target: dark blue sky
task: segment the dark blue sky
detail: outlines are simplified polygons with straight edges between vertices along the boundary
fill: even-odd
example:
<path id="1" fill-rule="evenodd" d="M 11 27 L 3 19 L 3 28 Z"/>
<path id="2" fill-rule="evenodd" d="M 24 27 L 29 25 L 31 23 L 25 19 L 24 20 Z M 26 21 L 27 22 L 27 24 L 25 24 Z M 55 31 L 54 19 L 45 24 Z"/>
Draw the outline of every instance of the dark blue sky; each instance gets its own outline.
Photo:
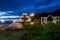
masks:
<path id="1" fill-rule="evenodd" d="M 37 12 L 53 12 L 54 10 L 56 10 L 56 9 L 60 9 L 60 0 L 0 0 L 0 18 L 4 18 L 4 16 L 7 16 L 7 18 L 9 17 L 10 18 L 11 16 L 18 16 L 21 15 L 24 12 L 30 13 L 30 12 L 34 11 L 36 14 Z M 9 16 L 10 16 L 10 17 Z"/>

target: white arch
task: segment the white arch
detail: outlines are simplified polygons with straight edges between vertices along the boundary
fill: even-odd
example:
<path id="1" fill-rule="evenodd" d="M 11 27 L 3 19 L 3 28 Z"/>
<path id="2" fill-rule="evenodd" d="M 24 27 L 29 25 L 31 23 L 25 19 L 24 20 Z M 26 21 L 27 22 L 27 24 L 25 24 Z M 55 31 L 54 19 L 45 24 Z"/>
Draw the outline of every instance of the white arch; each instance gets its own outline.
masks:
<path id="1" fill-rule="evenodd" d="M 51 17 L 54 18 L 52 17 L 54 16 L 50 15 L 46 18 Z"/>

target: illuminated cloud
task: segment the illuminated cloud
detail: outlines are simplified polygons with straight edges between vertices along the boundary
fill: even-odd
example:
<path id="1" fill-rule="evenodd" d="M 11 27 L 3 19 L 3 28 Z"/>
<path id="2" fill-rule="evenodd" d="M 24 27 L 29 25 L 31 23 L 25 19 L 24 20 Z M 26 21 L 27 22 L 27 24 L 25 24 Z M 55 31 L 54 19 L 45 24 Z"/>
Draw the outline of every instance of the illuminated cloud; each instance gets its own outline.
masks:
<path id="1" fill-rule="evenodd" d="M 10 15 L 9 14 L 9 13 L 13 13 L 13 11 L 7 11 L 1 12 L 0 10 L 0 16 Z"/>
<path id="2" fill-rule="evenodd" d="M 19 18 L 19 16 L 1 16 L 0 18 Z"/>

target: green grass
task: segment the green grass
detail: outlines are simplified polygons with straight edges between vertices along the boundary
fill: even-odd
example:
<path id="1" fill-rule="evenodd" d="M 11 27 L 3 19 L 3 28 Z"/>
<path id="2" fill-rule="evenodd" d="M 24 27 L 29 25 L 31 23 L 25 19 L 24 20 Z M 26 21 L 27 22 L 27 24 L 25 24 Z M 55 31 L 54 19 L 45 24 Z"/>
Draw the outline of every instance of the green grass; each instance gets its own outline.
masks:
<path id="1" fill-rule="evenodd" d="M 19 31 L 15 32 L 17 31 L 13 31 L 5 34 L 0 35 L 0 40 L 19 40 L 24 33 L 23 31 Z"/>
<path id="2" fill-rule="evenodd" d="M 42 25 L 41 24 L 39 25 L 40 24 L 36 25 L 38 24 L 30 25 L 29 25 L 25 28 L 27 32 L 26 36 L 22 35 L 25 36 L 23 38 L 27 39 L 28 36 L 28 40 L 60 40 L 60 22 L 59 22 L 55 24 L 54 23 L 50 23 Z"/>
<path id="3" fill-rule="evenodd" d="M 43 25 L 39 24 L 27 25 L 23 31 L 16 31 L 6 32 L 3 34 L 1 35 L 0 33 L 0 40 L 60 40 L 60 22 L 55 23 L 57 24 L 51 23 L 45 24 Z"/>

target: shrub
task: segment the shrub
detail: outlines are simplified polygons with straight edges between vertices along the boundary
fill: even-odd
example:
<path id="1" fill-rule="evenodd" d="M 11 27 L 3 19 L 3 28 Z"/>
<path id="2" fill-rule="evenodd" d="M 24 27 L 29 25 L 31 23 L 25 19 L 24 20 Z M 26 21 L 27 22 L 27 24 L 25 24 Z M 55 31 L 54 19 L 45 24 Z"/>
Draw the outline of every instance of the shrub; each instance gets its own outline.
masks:
<path id="1" fill-rule="evenodd" d="M 27 37 L 28 39 L 29 40 L 53 40 L 57 39 L 58 40 L 59 39 L 60 31 L 60 23 L 55 23 L 57 24 L 51 23 L 47 23 L 49 24 L 43 24 L 45 25 L 40 24 L 36 25 L 37 24 L 27 26 L 25 29 L 27 33 L 26 32 L 26 37 L 23 35 L 24 37 L 22 38 L 26 38 Z"/>

